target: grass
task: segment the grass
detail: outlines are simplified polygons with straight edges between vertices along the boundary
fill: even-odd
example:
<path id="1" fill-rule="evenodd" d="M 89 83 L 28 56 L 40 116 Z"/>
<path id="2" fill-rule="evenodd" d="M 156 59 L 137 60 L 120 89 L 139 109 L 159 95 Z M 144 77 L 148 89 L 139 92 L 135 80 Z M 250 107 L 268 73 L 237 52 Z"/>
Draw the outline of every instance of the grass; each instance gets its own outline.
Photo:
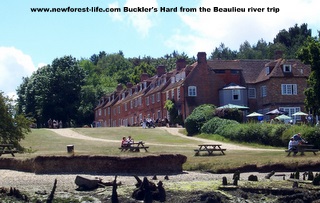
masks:
<path id="1" fill-rule="evenodd" d="M 267 150 L 260 151 L 254 150 L 250 151 L 244 150 L 227 150 L 225 156 L 194 156 L 194 150 L 200 142 L 181 137 L 169 134 L 164 128 L 146 129 L 135 127 L 117 127 L 115 128 L 81 128 L 71 129 L 77 132 L 90 137 L 103 139 L 106 141 L 95 141 L 69 138 L 60 136 L 46 129 L 33 129 L 21 143 L 31 153 L 17 154 L 16 158 L 28 158 L 40 155 L 68 155 L 66 146 L 71 144 L 74 145 L 76 155 L 84 154 L 97 155 L 132 156 L 143 156 L 151 154 L 178 153 L 187 156 L 187 161 L 183 167 L 186 170 L 197 170 L 216 171 L 224 169 L 229 169 L 236 168 L 248 165 L 255 165 L 260 166 L 281 163 L 295 167 L 300 164 L 311 164 L 318 161 L 318 156 L 315 156 L 311 153 L 307 153 L 306 156 L 288 157 L 282 148 L 278 151 L 268 150 L 271 147 L 262 146 L 258 146 Z M 142 140 L 146 142 L 146 145 L 150 146 L 148 154 L 144 152 L 136 153 L 120 152 L 119 148 L 122 136 L 128 136 L 130 135 L 136 140 Z M 205 135 L 207 139 L 218 138 L 215 136 L 209 136 Z M 230 143 L 227 139 L 222 141 Z M 220 138 L 216 139 L 221 142 Z M 204 135 L 200 135 L 202 138 Z"/>

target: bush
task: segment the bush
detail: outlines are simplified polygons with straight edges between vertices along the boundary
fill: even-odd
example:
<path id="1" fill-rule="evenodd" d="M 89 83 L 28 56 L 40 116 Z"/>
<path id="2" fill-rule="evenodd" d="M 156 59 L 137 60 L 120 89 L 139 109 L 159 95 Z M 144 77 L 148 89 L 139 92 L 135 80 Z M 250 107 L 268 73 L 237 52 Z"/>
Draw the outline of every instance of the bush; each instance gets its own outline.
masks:
<path id="1" fill-rule="evenodd" d="M 206 123 L 209 120 L 214 116 L 214 112 L 215 106 L 211 104 L 204 104 L 194 109 L 192 113 L 186 118 L 185 123 L 185 127 L 188 134 L 189 135 L 193 135 L 199 133 L 201 128 L 205 122 Z"/>
<path id="2" fill-rule="evenodd" d="M 314 148 L 320 148 L 320 129 L 317 127 L 311 127 L 307 125 L 294 125 L 284 131 L 282 137 L 282 142 L 284 143 L 288 143 L 289 140 L 294 134 L 301 133 L 303 139 L 305 139 L 309 143 L 314 145 Z"/>
<path id="3" fill-rule="evenodd" d="M 201 131 L 202 133 L 213 134 L 221 134 L 221 131 L 226 128 L 227 125 L 234 124 L 240 124 L 237 121 L 225 119 L 220 118 L 216 117 L 215 117 L 211 119 L 202 126 Z"/>

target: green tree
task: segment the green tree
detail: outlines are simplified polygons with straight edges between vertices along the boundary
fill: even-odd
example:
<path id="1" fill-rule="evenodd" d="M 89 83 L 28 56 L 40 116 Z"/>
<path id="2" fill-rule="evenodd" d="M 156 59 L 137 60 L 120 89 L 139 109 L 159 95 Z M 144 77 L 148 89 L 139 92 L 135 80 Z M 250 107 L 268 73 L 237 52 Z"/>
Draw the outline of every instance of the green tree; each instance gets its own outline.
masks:
<path id="1" fill-rule="evenodd" d="M 216 47 L 214 51 L 211 54 L 210 59 L 213 60 L 218 58 L 219 59 L 228 60 L 232 60 L 237 58 L 237 53 L 236 51 L 232 51 L 230 48 L 226 47 L 224 43 L 221 43 L 219 47 L 218 48 Z"/>
<path id="2" fill-rule="evenodd" d="M 319 38 L 312 38 L 310 37 L 303 47 L 298 51 L 298 56 L 300 60 L 306 64 L 309 64 L 311 67 L 311 73 L 308 79 L 308 86 L 305 90 L 306 100 L 305 98 L 305 103 L 307 110 L 310 110 L 313 114 L 314 115 L 319 115 L 320 113 L 320 43 Z"/>
<path id="3" fill-rule="evenodd" d="M 7 143 L 14 144 L 15 147 L 19 149 L 23 149 L 22 148 L 19 143 L 20 140 L 24 139 L 25 135 L 26 134 L 31 131 L 30 130 L 31 120 L 29 120 L 25 117 L 21 115 L 16 115 L 15 112 L 14 106 L 12 105 L 12 101 L 8 97 L 4 97 L 2 92 L 0 92 L 0 142 L 3 143 Z"/>
<path id="4" fill-rule="evenodd" d="M 143 61 L 140 65 L 135 67 L 133 71 L 133 72 L 130 77 L 130 81 L 134 84 L 138 83 L 139 81 L 140 83 L 140 78 L 141 74 L 146 73 L 150 76 L 153 76 L 156 72 L 155 68 L 152 66 L 144 62 Z"/>

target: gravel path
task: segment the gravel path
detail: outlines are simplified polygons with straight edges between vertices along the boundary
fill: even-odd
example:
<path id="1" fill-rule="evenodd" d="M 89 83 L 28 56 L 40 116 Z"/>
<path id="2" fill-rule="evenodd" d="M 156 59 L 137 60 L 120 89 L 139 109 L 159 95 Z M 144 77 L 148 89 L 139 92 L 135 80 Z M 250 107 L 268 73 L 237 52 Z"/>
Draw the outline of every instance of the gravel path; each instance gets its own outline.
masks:
<path id="1" fill-rule="evenodd" d="M 164 130 L 175 136 L 179 136 L 188 139 L 199 141 L 204 143 L 208 143 L 222 144 L 225 149 L 230 150 L 248 150 L 253 151 L 251 150 L 262 151 L 280 151 L 282 150 L 274 149 L 265 149 L 249 147 L 232 144 L 221 142 L 214 141 L 200 138 L 190 136 L 186 136 L 178 131 L 182 128 L 174 128 L 160 127 L 160 129 Z M 65 128 L 63 129 L 49 129 L 59 135 L 66 137 L 77 139 L 91 140 L 93 141 L 112 142 L 117 143 L 120 141 L 114 140 L 110 140 L 98 138 L 95 138 L 83 135 L 72 130 L 72 129 Z M 181 145 L 171 145 L 165 144 L 149 143 L 148 141 L 148 145 L 169 146 L 177 146 L 181 147 Z M 196 147 L 198 145 L 192 145 Z"/>

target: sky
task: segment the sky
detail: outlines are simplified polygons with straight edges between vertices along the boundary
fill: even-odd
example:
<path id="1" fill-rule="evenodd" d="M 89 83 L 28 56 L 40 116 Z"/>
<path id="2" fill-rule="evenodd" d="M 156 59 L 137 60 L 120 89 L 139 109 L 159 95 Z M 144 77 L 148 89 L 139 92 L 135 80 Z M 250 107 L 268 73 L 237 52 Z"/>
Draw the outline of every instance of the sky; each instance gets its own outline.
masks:
<path id="1" fill-rule="evenodd" d="M 212 51 L 222 43 L 232 50 L 238 50 L 241 44 L 247 40 L 252 45 L 256 44 L 261 38 L 267 42 L 272 42 L 274 37 L 283 29 L 287 30 L 297 24 L 308 23 L 308 29 L 312 29 L 312 35 L 316 36 L 320 26 L 320 15 L 319 11 L 320 1 L 316 0 L 292 0 L 288 1 L 272 0 L 147 0 L 11 0 L 9 1 L 1 1 L 0 16 L 0 91 L 10 96 L 15 96 L 17 87 L 22 83 L 22 78 L 31 76 L 34 71 L 47 64 L 51 64 L 54 59 L 69 55 L 78 59 L 87 58 L 102 51 L 109 53 L 117 53 L 121 50 L 126 57 L 137 57 L 142 56 L 161 57 L 174 51 L 186 53 L 189 57 L 196 56 L 198 52 L 206 52 L 209 56 Z M 31 12 L 31 8 L 69 8 L 68 12 Z M 109 12 L 86 12 L 93 7 L 97 10 L 108 8 Z M 258 10 L 249 12 L 249 8 L 261 8 Z M 227 12 L 226 8 L 236 10 L 232 12 Z M 124 9 L 130 7 L 130 12 Z M 120 13 L 115 11 L 120 9 Z M 80 8 L 81 12 L 76 10 Z"/>

